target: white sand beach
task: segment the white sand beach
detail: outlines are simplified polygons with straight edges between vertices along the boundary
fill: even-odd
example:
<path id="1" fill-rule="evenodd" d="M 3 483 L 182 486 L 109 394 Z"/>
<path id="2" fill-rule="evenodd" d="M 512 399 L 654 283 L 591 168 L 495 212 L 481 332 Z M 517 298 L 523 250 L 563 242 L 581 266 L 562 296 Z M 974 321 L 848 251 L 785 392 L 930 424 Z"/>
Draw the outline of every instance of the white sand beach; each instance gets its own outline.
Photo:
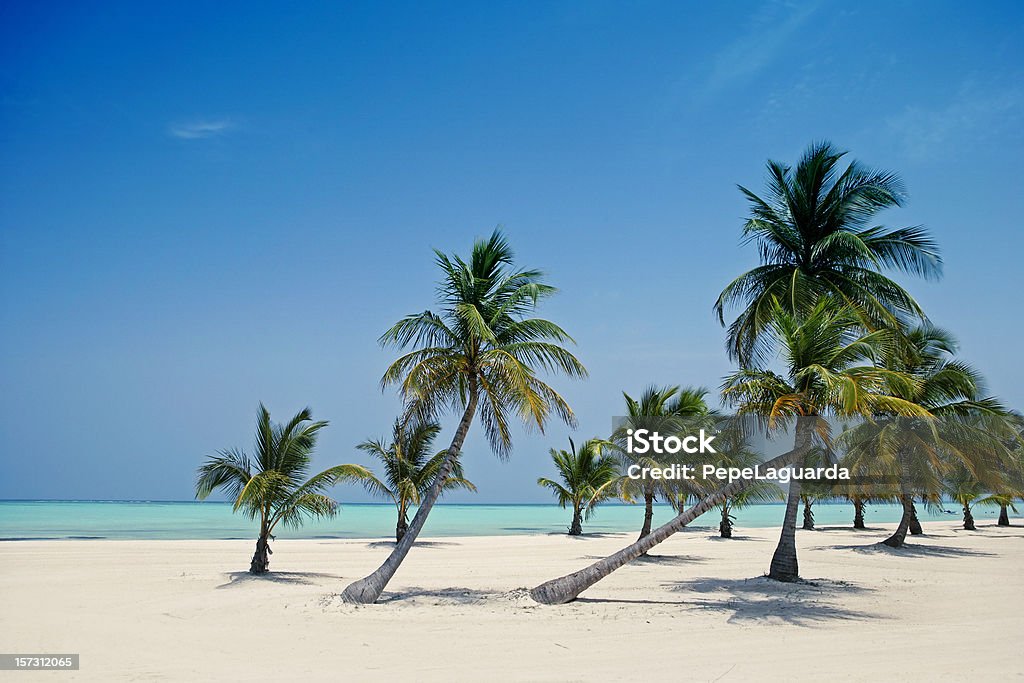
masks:
<path id="1" fill-rule="evenodd" d="M 626 566 L 567 606 L 539 606 L 523 589 L 570 571 L 619 548 L 633 536 L 573 537 L 549 535 L 433 539 L 416 546 L 378 605 L 342 605 L 333 594 L 378 565 L 391 547 L 385 542 L 346 540 L 278 540 L 268 578 L 251 578 L 246 571 L 253 544 L 248 541 L 30 541 L 0 544 L 0 640 L 3 652 L 81 653 L 81 671 L 22 673 L 19 679 L 102 680 L 329 680 L 620 680 L 641 678 L 673 680 L 860 680 L 1013 677 L 1024 675 L 1019 647 L 1024 629 L 1024 527 L 981 526 L 975 533 L 958 530 L 954 520 L 926 524 L 927 536 L 910 539 L 911 546 L 899 552 L 870 545 L 884 537 L 885 524 L 863 532 L 834 528 L 797 533 L 804 584 L 779 584 L 763 579 L 778 532 L 773 529 L 739 529 L 733 541 L 718 540 L 709 529 L 689 529 L 656 548 L 652 557 Z"/>

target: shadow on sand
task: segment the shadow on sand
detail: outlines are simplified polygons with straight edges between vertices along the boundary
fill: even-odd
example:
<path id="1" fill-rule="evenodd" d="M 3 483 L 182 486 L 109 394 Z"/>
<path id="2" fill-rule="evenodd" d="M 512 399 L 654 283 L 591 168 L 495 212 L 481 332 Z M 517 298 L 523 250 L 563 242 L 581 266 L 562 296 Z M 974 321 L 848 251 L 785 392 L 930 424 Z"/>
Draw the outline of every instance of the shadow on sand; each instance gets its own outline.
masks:
<path id="1" fill-rule="evenodd" d="M 880 542 L 868 545 L 843 545 L 821 546 L 821 549 L 848 550 L 860 553 L 912 557 L 992 557 L 994 553 L 970 549 L 938 545 L 927 545 L 916 543 L 907 543 L 901 548 L 892 548 Z"/>
<path id="2" fill-rule="evenodd" d="M 412 547 L 419 548 L 423 547 L 428 548 L 453 546 L 457 546 L 457 543 L 440 541 L 417 540 Z M 367 543 L 367 548 L 384 548 L 391 549 L 396 546 L 396 541 L 376 541 Z"/>
<path id="3" fill-rule="evenodd" d="M 237 571 L 228 573 L 229 581 L 216 587 L 220 589 L 248 583 L 266 582 L 282 584 L 313 585 L 322 579 L 335 580 L 342 580 L 341 576 L 332 574 L 311 572 L 271 572 L 261 575 L 254 575 L 246 571 Z"/>
<path id="4" fill-rule="evenodd" d="M 475 604 L 501 597 L 501 593 L 490 591 L 457 587 L 437 589 L 429 589 L 418 587 L 408 587 L 399 592 L 384 592 L 378 601 L 379 604 L 387 604 L 391 603 L 398 604 L 408 601 L 426 598 L 441 604 Z"/>
<path id="5" fill-rule="evenodd" d="M 862 621 L 876 619 L 880 616 L 838 604 L 838 598 L 856 594 L 868 594 L 870 590 L 851 583 L 818 579 L 786 583 L 774 581 L 764 576 L 750 579 L 733 579 L 702 578 L 666 584 L 671 590 L 708 596 L 679 603 L 686 607 L 727 613 L 729 623 L 782 623 L 806 627 L 833 621 Z"/>

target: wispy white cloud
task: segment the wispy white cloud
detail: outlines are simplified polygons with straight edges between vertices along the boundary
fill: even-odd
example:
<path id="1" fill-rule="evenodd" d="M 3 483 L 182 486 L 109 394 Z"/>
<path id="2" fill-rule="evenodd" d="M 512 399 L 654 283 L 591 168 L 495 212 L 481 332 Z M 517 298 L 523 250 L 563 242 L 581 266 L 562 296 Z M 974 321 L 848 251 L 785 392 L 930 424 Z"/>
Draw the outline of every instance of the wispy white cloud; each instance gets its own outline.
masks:
<path id="1" fill-rule="evenodd" d="M 909 105 L 886 121 L 886 127 L 907 156 L 919 161 L 932 160 L 946 155 L 966 145 L 973 145 L 1020 129 L 1024 107 L 1024 89 L 1017 87 L 982 88 L 969 80 L 961 86 L 949 100 L 936 106 Z"/>
<path id="2" fill-rule="evenodd" d="M 742 34 L 718 51 L 712 61 L 706 84 L 706 94 L 710 95 L 727 88 L 744 83 L 766 68 L 780 56 L 792 39 L 818 9 L 818 3 L 814 2 L 801 4 L 794 6 L 781 1 L 768 4 L 752 18 Z"/>
<path id="3" fill-rule="evenodd" d="M 228 119 L 213 119 L 211 120 L 195 120 L 187 122 L 171 124 L 168 128 L 168 134 L 176 138 L 186 140 L 202 139 L 221 136 L 234 127 L 233 122 Z"/>

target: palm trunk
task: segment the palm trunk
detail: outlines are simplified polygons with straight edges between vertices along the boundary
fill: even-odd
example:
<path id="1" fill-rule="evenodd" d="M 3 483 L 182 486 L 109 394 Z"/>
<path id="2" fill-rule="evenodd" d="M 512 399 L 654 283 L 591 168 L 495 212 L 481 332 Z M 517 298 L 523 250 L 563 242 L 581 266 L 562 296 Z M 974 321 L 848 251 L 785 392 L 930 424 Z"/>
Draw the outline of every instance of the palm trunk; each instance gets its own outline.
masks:
<path id="1" fill-rule="evenodd" d="M 975 521 L 970 506 L 964 503 L 963 508 L 963 529 L 972 531 L 976 530 Z"/>
<path id="2" fill-rule="evenodd" d="M 866 528 L 864 517 L 865 503 L 861 498 L 854 498 L 855 513 L 853 525 L 854 529 L 862 530 Z"/>
<path id="3" fill-rule="evenodd" d="M 795 478 L 790 480 L 786 511 L 778 545 L 772 558 L 768 576 L 773 579 L 786 582 L 796 581 L 799 577 L 797 553 L 795 540 L 796 520 L 800 499 L 801 481 Z M 806 452 L 810 450 L 813 434 L 813 424 L 808 421 L 801 421 L 797 423 L 796 436 L 796 449 Z M 802 465 L 802 460 L 795 463 Z"/>
<path id="4" fill-rule="evenodd" d="M 1000 503 L 1000 511 L 997 523 L 997 526 L 1010 526 L 1009 518 L 1008 513 L 1008 505 L 1005 503 Z"/>
<path id="5" fill-rule="evenodd" d="M 272 552 L 269 545 L 269 533 L 261 529 L 261 533 L 257 542 L 255 552 L 251 561 L 249 572 L 255 575 L 266 574 L 269 570 L 269 556 Z"/>
<path id="6" fill-rule="evenodd" d="M 813 501 L 808 497 L 804 497 L 804 508 L 802 529 L 807 530 L 814 530 L 814 516 L 812 507 Z"/>
<path id="7" fill-rule="evenodd" d="M 721 519 L 719 527 L 721 538 L 732 538 L 732 520 L 730 516 L 730 508 L 727 501 L 721 505 Z"/>
<path id="8" fill-rule="evenodd" d="M 668 538 L 701 515 L 749 487 L 752 482 L 747 479 L 738 479 L 702 499 L 698 503 L 636 542 L 607 557 L 600 560 L 581 570 L 546 582 L 532 589 L 529 594 L 536 601 L 543 604 L 560 604 L 572 601 L 583 591 Z M 809 450 L 809 446 L 793 449 L 765 463 L 764 467 L 780 468 L 803 459 Z"/>
<path id="9" fill-rule="evenodd" d="M 580 504 L 574 504 L 573 513 L 573 517 L 568 534 L 571 536 L 577 536 L 582 534 L 582 512 Z"/>
<path id="10" fill-rule="evenodd" d="M 909 522 L 909 531 L 911 535 L 923 535 L 923 529 L 916 512 L 916 506 L 911 497 L 911 516 Z"/>
<path id="11" fill-rule="evenodd" d="M 403 503 L 400 509 L 396 526 L 396 543 L 401 541 L 405 535 L 408 529 L 407 509 Z"/>
<path id="12" fill-rule="evenodd" d="M 474 416 L 478 401 L 478 384 L 471 382 L 469 388 L 469 398 L 463 415 L 432 486 L 426 497 L 422 500 L 417 512 L 408 528 L 390 555 L 379 568 L 369 575 L 350 584 L 342 593 L 342 597 L 346 602 L 368 604 L 376 601 L 403 561 L 422 529 L 429 513 L 440 494 L 444 483 L 458 457 Z"/>
<path id="13" fill-rule="evenodd" d="M 644 521 L 638 539 L 642 539 L 646 536 L 650 534 L 652 526 L 653 514 L 653 504 L 655 496 L 654 491 L 645 487 L 644 495 L 645 509 Z"/>
<path id="14" fill-rule="evenodd" d="M 904 544 L 912 515 L 913 505 L 912 498 L 908 495 L 902 495 L 901 500 L 903 508 L 903 513 L 899 524 L 895 532 L 889 538 L 882 542 L 883 544 L 893 548 L 902 548 Z"/>

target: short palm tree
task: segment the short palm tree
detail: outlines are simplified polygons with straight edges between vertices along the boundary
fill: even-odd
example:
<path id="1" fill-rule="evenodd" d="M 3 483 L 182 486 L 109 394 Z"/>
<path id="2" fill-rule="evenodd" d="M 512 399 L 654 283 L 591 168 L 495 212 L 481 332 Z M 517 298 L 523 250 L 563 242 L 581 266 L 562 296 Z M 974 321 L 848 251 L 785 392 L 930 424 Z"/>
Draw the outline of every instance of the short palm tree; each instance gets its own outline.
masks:
<path id="1" fill-rule="evenodd" d="M 582 535 L 582 521 L 589 519 L 599 502 L 618 496 L 617 487 L 621 479 L 618 459 L 609 453 L 609 442 L 599 439 L 591 439 L 583 443 L 578 450 L 570 437 L 570 450 L 549 449 L 562 483 L 542 476 L 537 481 L 538 485 L 551 489 L 556 495 L 561 508 L 572 507 L 573 515 L 568 534 L 572 536 Z"/>
<path id="2" fill-rule="evenodd" d="M 756 364 L 771 352 L 762 342 L 762 333 L 771 326 L 775 300 L 791 312 L 808 312 L 823 295 L 852 306 L 870 329 L 892 326 L 902 317 L 924 317 L 919 305 L 901 286 L 881 273 L 884 268 L 930 277 L 941 275 L 941 261 L 936 245 L 921 226 L 889 230 L 871 223 L 878 212 L 903 204 L 904 188 L 894 173 L 866 169 L 854 160 L 842 171 L 839 165 L 845 153 L 836 150 L 829 142 L 811 144 L 794 169 L 777 161 L 768 161 L 767 195 L 763 198 L 741 186 L 752 212 L 743 229 L 744 240 L 758 245 L 762 264 L 735 279 L 722 291 L 713 307 L 723 325 L 727 307 L 742 306 L 742 311 L 729 328 L 727 346 L 731 357 L 744 366 Z"/>
<path id="3" fill-rule="evenodd" d="M 675 386 L 660 387 L 651 386 L 645 389 L 638 400 L 623 392 L 627 413 L 624 420 L 614 431 L 611 440 L 619 452 L 625 466 L 638 465 L 642 468 L 658 468 L 671 464 L 664 455 L 649 453 L 644 454 L 630 453 L 627 447 L 628 430 L 646 429 L 668 435 L 681 431 L 705 418 L 711 418 L 713 413 L 705 401 L 707 389 Z M 678 503 L 684 503 L 690 492 L 683 488 L 684 482 L 643 476 L 639 478 L 624 478 L 620 492 L 628 502 L 640 497 L 644 500 L 645 514 L 639 538 L 646 536 L 651 530 L 654 503 L 659 497 L 676 507 Z"/>
<path id="4" fill-rule="evenodd" d="M 328 423 L 324 421 L 313 422 L 310 408 L 303 409 L 285 425 L 272 423 L 269 412 L 261 402 L 258 409 L 255 448 L 251 456 L 238 449 L 225 450 L 210 458 L 199 468 L 196 486 L 196 498 L 204 500 L 215 490 L 221 489 L 234 500 L 234 511 L 241 511 L 251 519 L 259 519 L 259 535 L 249 571 L 254 574 L 265 574 L 269 569 L 270 541 L 278 524 L 299 528 L 306 517 L 332 517 L 337 511 L 337 503 L 324 493 L 339 481 L 359 481 L 371 476 L 368 470 L 358 465 L 350 464 L 338 465 L 311 476 L 309 472 L 318 434 Z"/>
<path id="5" fill-rule="evenodd" d="M 430 456 L 431 447 L 440 430 L 439 424 L 435 422 L 423 422 L 412 424 L 400 418 L 394 422 L 390 443 L 380 439 L 365 440 L 356 447 L 381 461 L 383 468 L 383 477 L 372 476 L 363 482 L 368 491 L 377 496 L 390 499 L 397 508 L 396 541 L 401 541 L 408 528 L 408 514 L 411 507 L 419 504 L 434 483 L 445 456 L 444 450 Z M 456 461 L 449 474 L 444 480 L 442 490 L 461 489 L 475 491 L 476 487 L 464 477 L 460 461 Z"/>
<path id="6" fill-rule="evenodd" d="M 438 288 L 440 312 L 427 311 L 404 317 L 381 337 L 382 344 L 413 349 L 393 362 L 382 377 L 382 387 L 398 384 L 410 412 L 425 420 L 434 419 L 446 409 L 461 411 L 461 418 L 430 490 L 422 500 L 406 533 L 383 564 L 371 574 L 349 585 L 342 594 L 346 601 L 361 603 L 375 602 L 403 560 L 421 530 L 460 452 L 470 426 L 479 411 L 484 433 L 498 457 L 508 457 L 511 447 L 510 421 L 516 417 L 542 431 L 553 416 L 572 426 L 576 420 L 567 402 L 537 372 L 562 373 L 575 378 L 586 377 L 586 369 L 562 344 L 573 341 L 566 331 L 551 321 L 531 317 L 539 302 L 557 291 L 544 282 L 541 271 L 515 268 L 513 251 L 498 229 L 487 239 L 476 241 L 469 260 L 436 252 L 436 262 L 443 275 Z"/>

